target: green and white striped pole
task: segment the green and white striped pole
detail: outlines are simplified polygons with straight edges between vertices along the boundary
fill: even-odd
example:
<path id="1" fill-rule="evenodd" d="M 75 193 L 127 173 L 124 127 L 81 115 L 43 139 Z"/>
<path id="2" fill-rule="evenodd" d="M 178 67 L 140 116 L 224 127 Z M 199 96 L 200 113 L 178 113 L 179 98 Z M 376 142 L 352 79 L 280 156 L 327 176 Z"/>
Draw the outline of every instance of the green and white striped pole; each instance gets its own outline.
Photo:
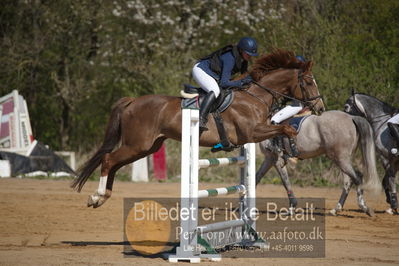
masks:
<path id="1" fill-rule="evenodd" d="M 199 168 L 206 168 L 214 166 L 236 165 L 244 165 L 246 161 L 246 159 L 243 155 L 239 157 L 217 158 L 204 159 L 200 159 L 199 162 Z"/>
<path id="2" fill-rule="evenodd" d="M 246 188 L 245 185 L 237 185 L 233 186 L 219 188 L 202 190 L 198 191 L 198 197 L 200 198 L 204 198 L 208 197 L 224 195 L 236 193 L 244 193 L 246 192 Z"/>

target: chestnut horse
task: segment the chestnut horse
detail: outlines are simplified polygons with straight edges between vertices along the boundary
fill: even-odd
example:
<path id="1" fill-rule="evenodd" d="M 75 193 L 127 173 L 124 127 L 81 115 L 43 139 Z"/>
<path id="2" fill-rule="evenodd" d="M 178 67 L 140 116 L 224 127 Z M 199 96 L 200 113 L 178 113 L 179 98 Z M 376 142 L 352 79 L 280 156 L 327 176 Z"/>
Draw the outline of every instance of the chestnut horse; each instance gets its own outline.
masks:
<path id="1" fill-rule="evenodd" d="M 146 95 L 136 98 L 126 97 L 119 100 L 113 107 L 102 146 L 85 164 L 71 186 L 80 192 L 86 181 L 96 168 L 101 164 L 101 174 L 99 187 L 93 195 L 89 196 L 88 206 L 99 207 L 111 196 L 112 188 L 116 171 L 123 166 L 156 152 L 167 138 L 181 141 L 181 104 L 182 98 L 173 96 L 153 95 Z M 313 61 L 299 62 L 293 52 L 278 49 L 273 52 L 258 59 L 254 64 L 250 73 L 255 82 L 247 89 L 234 91 L 235 97 L 230 107 L 221 114 L 224 121 L 227 137 L 233 145 L 242 145 L 246 143 L 256 143 L 283 133 L 291 137 L 296 135 L 295 129 L 288 125 L 270 125 L 270 110 L 273 102 L 282 97 L 292 97 L 311 105 L 318 111 L 324 110 L 324 104 L 320 97 L 319 91 L 311 70 Z M 219 142 L 219 136 L 214 120 L 209 118 L 208 126 L 209 130 L 202 133 L 200 140 L 200 146 L 212 147 Z M 114 149 L 120 143 L 119 147 Z"/>

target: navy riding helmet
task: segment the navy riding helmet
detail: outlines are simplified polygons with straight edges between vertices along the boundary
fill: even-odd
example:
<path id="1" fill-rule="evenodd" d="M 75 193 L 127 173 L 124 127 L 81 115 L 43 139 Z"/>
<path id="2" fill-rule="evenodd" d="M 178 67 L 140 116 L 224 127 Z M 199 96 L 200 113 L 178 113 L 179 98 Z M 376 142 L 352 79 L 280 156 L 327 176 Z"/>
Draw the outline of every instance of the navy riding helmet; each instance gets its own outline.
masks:
<path id="1" fill-rule="evenodd" d="M 306 61 L 304 57 L 300 55 L 296 56 L 296 58 L 298 61 L 305 62 Z"/>
<path id="2" fill-rule="evenodd" d="M 237 46 L 241 49 L 246 53 L 251 56 L 258 56 L 257 49 L 257 44 L 255 39 L 250 37 L 244 37 L 240 39 Z"/>

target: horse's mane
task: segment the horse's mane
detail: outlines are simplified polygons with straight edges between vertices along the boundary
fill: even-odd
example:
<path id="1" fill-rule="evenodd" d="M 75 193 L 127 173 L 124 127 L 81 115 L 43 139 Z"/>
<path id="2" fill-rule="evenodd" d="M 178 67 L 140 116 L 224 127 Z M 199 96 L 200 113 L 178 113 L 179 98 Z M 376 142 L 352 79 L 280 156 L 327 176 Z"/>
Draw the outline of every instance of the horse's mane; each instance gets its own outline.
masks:
<path id="1" fill-rule="evenodd" d="M 373 99 L 379 104 L 383 107 L 382 108 L 383 112 L 384 112 L 388 114 L 392 114 L 397 112 L 398 110 L 398 109 L 383 101 L 375 97 L 364 93 L 359 93 L 357 92 L 354 94 L 363 95 Z"/>
<path id="2" fill-rule="evenodd" d="M 305 64 L 297 59 L 294 52 L 281 49 L 275 49 L 269 54 L 267 54 L 256 60 L 252 67 L 250 74 L 254 80 L 258 81 L 264 76 L 270 72 L 277 69 L 281 68 L 290 69 L 304 69 Z"/>

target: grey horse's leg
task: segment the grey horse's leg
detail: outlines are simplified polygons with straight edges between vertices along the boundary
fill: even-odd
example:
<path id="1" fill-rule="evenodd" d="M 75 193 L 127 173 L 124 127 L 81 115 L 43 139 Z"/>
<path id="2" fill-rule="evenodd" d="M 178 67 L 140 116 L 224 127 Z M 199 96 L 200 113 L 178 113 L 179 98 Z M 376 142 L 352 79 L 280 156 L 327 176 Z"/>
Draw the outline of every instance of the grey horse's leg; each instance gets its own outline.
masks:
<path id="1" fill-rule="evenodd" d="M 258 170 L 256 174 L 256 185 L 258 185 L 263 177 L 270 169 L 276 163 L 277 159 L 277 155 L 273 152 L 267 149 L 262 149 L 262 151 L 264 155 L 264 160 L 261 166 Z"/>
<path id="2" fill-rule="evenodd" d="M 359 187 L 357 187 L 357 197 L 358 205 L 364 212 L 370 216 L 374 216 L 374 212 L 372 208 L 367 207 L 367 206 L 364 199 L 363 194 L 363 189 L 362 189 Z"/>
<path id="3" fill-rule="evenodd" d="M 279 174 L 283 184 L 286 190 L 288 196 L 290 209 L 295 209 L 297 205 L 297 200 L 292 190 L 292 189 L 289 178 L 287 168 L 286 168 L 284 159 L 281 157 L 280 156 L 275 165 L 275 167 Z"/>
<path id="4" fill-rule="evenodd" d="M 341 195 L 339 200 L 335 208 L 330 211 L 331 214 L 335 215 L 339 212 L 343 210 L 342 209 L 348 196 L 353 183 L 351 179 L 348 175 L 344 174 L 344 183 Z"/>
<path id="5" fill-rule="evenodd" d="M 390 209 L 389 209 L 385 211 L 391 214 L 399 212 L 398 211 L 398 204 L 396 186 L 395 178 L 396 172 L 392 167 L 389 167 L 386 171 L 383 181 L 383 185 L 386 195 L 387 201 L 390 205 Z"/>
<path id="6" fill-rule="evenodd" d="M 350 178 L 351 184 L 353 184 L 357 187 L 358 203 L 359 207 L 366 213 L 371 216 L 374 212 L 371 208 L 367 207 L 363 197 L 363 191 L 359 188 L 362 183 L 362 174 L 354 169 L 349 158 L 346 159 L 342 158 L 338 159 L 340 160 L 336 160 L 337 165 L 339 166 L 344 173 L 345 174 Z M 347 198 L 344 195 L 345 199 Z M 340 196 L 343 197 L 343 195 Z"/>
<path id="7" fill-rule="evenodd" d="M 363 194 L 363 189 L 360 188 L 360 186 L 357 186 L 357 200 L 359 208 L 363 211 L 370 216 L 374 216 L 374 212 L 372 208 L 369 208 L 366 204 Z M 363 174 L 360 172 L 356 170 L 355 171 L 358 177 L 360 177 L 362 181 L 363 179 Z"/>

